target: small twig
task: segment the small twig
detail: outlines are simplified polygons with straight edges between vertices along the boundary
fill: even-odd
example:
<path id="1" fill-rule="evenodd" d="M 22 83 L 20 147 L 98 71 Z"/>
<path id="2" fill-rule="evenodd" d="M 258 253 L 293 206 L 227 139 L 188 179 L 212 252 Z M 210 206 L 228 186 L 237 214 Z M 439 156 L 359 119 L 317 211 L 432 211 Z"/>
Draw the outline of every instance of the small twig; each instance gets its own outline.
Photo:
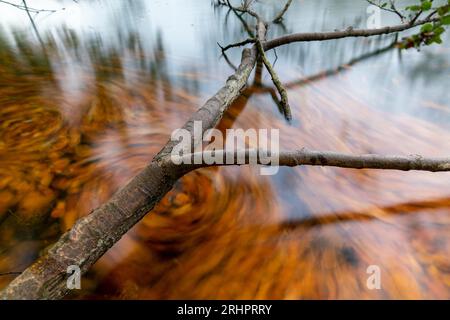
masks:
<path id="1" fill-rule="evenodd" d="M 422 14 L 423 12 L 423 10 L 421 10 L 413 17 L 415 18 L 411 19 L 410 24 L 414 24 Z"/>
<path id="2" fill-rule="evenodd" d="M 222 55 L 229 66 L 235 71 L 237 71 L 237 69 L 238 69 L 236 65 L 233 64 L 225 52 L 222 52 Z"/>
<path id="3" fill-rule="evenodd" d="M 390 7 L 383 6 L 381 3 L 376 3 L 375 1 L 371 0 L 365 0 L 369 3 L 381 9 L 382 10 L 390 12 L 396 14 L 400 19 L 403 23 L 405 21 L 406 17 L 397 9 L 393 0 L 390 0 Z"/>
<path id="4" fill-rule="evenodd" d="M 436 10 L 433 10 L 430 14 L 426 16 L 425 20 L 429 20 L 430 19 L 435 15 L 438 13 L 438 9 L 434 9 Z M 448 9 L 450 6 L 450 4 L 448 5 L 443 6 L 440 8 L 444 9 L 444 8 Z"/>
<path id="5" fill-rule="evenodd" d="M 275 58 L 273 63 L 272 66 L 275 67 L 275 65 L 278 60 L 278 56 L 276 48 L 274 48 L 274 52 Z"/>
<path id="6" fill-rule="evenodd" d="M 274 23 L 280 23 L 283 19 L 284 14 L 286 13 L 290 6 L 292 2 L 292 0 L 288 0 L 285 5 L 284 7 L 276 16 L 272 21 Z"/>
<path id="7" fill-rule="evenodd" d="M 39 32 L 31 15 L 29 9 L 27 5 L 26 0 L 22 0 L 23 4 L 23 8 L 24 7 L 27 14 L 29 18 L 35 33 L 37 38 L 41 45 L 44 50 L 45 50 L 45 46 L 44 42 L 41 37 Z"/>
<path id="8" fill-rule="evenodd" d="M 235 10 L 242 13 L 246 13 L 252 16 L 257 19 L 259 19 L 259 15 L 248 7 L 249 8 L 238 8 L 234 7 Z M 228 2 L 230 1 L 228 0 L 227 0 Z"/>
<path id="9" fill-rule="evenodd" d="M 267 58 L 261 41 L 257 40 L 257 45 L 259 52 L 261 58 L 268 71 L 271 76 L 272 80 L 280 95 L 281 100 L 280 101 L 280 105 L 283 111 L 283 113 L 287 121 L 292 121 L 292 115 L 291 110 L 289 105 L 287 92 L 280 80 L 277 74 L 270 63 Z"/>
<path id="10" fill-rule="evenodd" d="M 17 4 L 2 0 L 0 0 L 0 3 L 4 3 L 5 4 L 10 5 L 17 8 L 18 9 L 26 11 L 28 10 L 29 12 L 36 13 L 45 12 L 49 12 L 53 13 L 58 11 L 59 10 L 41 9 L 31 8 L 23 5 Z"/>
<path id="11" fill-rule="evenodd" d="M 252 38 L 248 38 L 248 39 L 236 43 L 230 44 L 224 47 L 217 43 L 220 48 L 221 48 L 222 52 L 223 53 L 229 49 L 231 48 L 243 46 L 248 44 L 256 42 L 254 41 L 256 40 Z"/>
<path id="12" fill-rule="evenodd" d="M 435 10 L 433 11 L 424 19 L 427 20 L 431 19 L 434 15 L 438 13 L 438 10 Z"/>
<path id="13" fill-rule="evenodd" d="M 396 8 L 394 0 L 390 0 L 391 9 L 395 12 L 394 13 L 398 15 L 402 22 L 404 21 L 405 17 L 400 11 Z"/>
<path id="14" fill-rule="evenodd" d="M 229 0 L 227 0 L 223 1 L 219 2 L 220 5 L 225 5 L 229 7 L 241 22 L 248 35 L 251 37 L 249 38 L 253 38 L 255 37 L 253 33 L 251 28 L 248 26 L 247 22 L 243 19 L 242 15 L 239 14 L 236 8 L 232 6 Z M 224 2 L 226 1 L 226 3 Z"/>

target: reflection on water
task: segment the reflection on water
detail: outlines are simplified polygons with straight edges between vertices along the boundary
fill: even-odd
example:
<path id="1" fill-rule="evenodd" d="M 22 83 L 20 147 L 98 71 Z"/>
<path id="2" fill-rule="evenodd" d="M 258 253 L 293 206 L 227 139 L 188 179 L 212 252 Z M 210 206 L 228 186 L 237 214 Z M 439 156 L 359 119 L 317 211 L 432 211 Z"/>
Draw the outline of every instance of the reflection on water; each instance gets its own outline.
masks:
<path id="1" fill-rule="evenodd" d="M 34 18 L 43 43 L 38 42 L 26 15 L 17 9 L 0 7 L 8 13 L 0 28 L 0 273 L 23 270 L 80 217 L 88 214 L 149 162 L 175 128 L 179 128 L 194 110 L 218 88 L 233 70 L 219 54 L 216 44 L 242 40 L 246 34 L 233 14 L 206 1 L 108 1 L 29 1 L 31 7 L 66 8 L 50 15 L 40 14 Z M 260 177 L 256 168 L 203 169 L 185 176 L 152 212 L 107 253 L 85 277 L 79 298 L 450 298 L 450 212 L 449 175 L 444 173 L 363 171 L 328 168 L 284 168 L 274 177 Z M 426 48 L 421 52 L 409 51 L 401 54 L 389 48 L 392 37 L 377 39 L 356 39 L 292 45 L 278 49 L 277 70 L 288 85 L 294 123 L 287 125 L 275 105 L 269 76 L 263 72 L 261 85 L 250 86 L 221 122 L 218 128 L 280 128 L 282 148 L 304 147 L 360 153 L 372 152 L 406 154 L 447 155 L 450 148 L 448 86 L 450 62 L 448 46 Z M 284 32 L 338 29 L 350 24 L 364 27 L 366 5 L 362 1 L 294 0 L 284 25 L 273 27 L 270 37 Z M 366 267 L 376 264 L 382 269 L 382 291 L 366 289 Z M 270 16 L 278 9 L 279 1 L 262 1 L 258 8 Z M 0 276 L 0 287 L 7 285 L 14 275 Z M 238 63 L 239 49 L 229 54 L 230 61 Z M 385 24 L 395 21 L 383 14 Z"/>

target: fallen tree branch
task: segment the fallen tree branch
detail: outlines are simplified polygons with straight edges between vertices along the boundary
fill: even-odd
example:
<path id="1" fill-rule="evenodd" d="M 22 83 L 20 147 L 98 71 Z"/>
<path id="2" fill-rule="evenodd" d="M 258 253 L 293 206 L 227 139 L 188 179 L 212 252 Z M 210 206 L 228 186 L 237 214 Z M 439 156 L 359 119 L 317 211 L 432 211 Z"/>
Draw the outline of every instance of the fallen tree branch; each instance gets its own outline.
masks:
<path id="1" fill-rule="evenodd" d="M 349 28 L 343 31 L 324 32 L 302 33 L 297 33 L 279 37 L 265 42 L 264 48 L 266 51 L 280 46 L 295 42 L 323 41 L 351 37 L 367 37 L 400 32 L 431 22 L 439 20 L 431 17 L 426 19 L 420 20 L 413 23 L 408 23 L 376 29 L 355 29 Z"/>
<path id="2" fill-rule="evenodd" d="M 220 163 L 209 164 L 203 163 L 186 165 L 191 170 L 213 166 L 224 166 L 249 164 L 272 165 L 292 167 L 306 165 L 311 166 L 336 167 L 354 169 L 376 169 L 410 171 L 450 172 L 450 157 L 424 157 L 420 155 L 412 155 L 408 156 L 396 155 L 389 155 L 367 154 L 357 155 L 353 154 L 328 151 L 320 151 L 304 149 L 293 151 L 283 151 L 271 154 L 268 150 L 251 149 L 236 151 L 217 150 L 200 152 L 182 156 L 182 163 L 193 163 L 195 159 L 202 159 L 206 157 L 221 159 Z M 275 156 L 279 160 L 274 164 L 267 164 L 266 160 Z M 164 163 L 172 163 L 172 157 L 168 157 L 164 159 Z M 252 158 L 255 162 L 249 162 Z M 243 158 L 245 162 L 241 163 Z"/>

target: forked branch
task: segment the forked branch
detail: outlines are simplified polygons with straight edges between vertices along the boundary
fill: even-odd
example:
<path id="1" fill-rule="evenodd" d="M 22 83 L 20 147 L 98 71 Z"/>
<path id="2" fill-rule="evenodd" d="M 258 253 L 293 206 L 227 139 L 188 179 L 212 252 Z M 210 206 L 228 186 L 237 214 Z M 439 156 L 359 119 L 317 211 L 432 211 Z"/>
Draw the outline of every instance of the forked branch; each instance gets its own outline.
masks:
<path id="1" fill-rule="evenodd" d="M 389 0 L 389 3 L 382 1 L 366 0 L 369 3 L 381 9 L 382 10 L 390 12 L 396 14 L 400 19 L 403 23 L 405 21 L 406 17 L 396 6 L 394 0 Z"/>

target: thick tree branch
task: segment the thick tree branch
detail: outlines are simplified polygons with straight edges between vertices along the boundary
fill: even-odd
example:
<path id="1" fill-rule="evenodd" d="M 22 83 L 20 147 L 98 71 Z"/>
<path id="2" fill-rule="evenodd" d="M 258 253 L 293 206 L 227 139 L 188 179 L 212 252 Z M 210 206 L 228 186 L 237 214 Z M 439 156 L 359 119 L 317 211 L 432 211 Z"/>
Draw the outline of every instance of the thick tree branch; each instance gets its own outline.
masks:
<path id="1" fill-rule="evenodd" d="M 437 21 L 437 19 L 431 17 L 426 19 L 420 20 L 413 23 L 408 23 L 376 29 L 355 29 L 349 28 L 344 31 L 325 32 L 303 33 L 292 34 L 273 39 L 268 41 L 264 44 L 264 48 L 266 51 L 280 46 L 295 42 L 299 42 L 320 41 L 338 39 L 350 37 L 367 37 L 392 33 L 396 33 L 407 30 L 426 23 Z"/>
<path id="2" fill-rule="evenodd" d="M 414 170 L 419 171 L 442 172 L 446 172 L 450 171 L 450 157 L 433 158 L 416 155 L 405 156 L 369 154 L 358 155 L 327 151 L 321 151 L 309 150 L 305 148 L 295 151 L 282 151 L 272 155 L 270 151 L 254 149 L 237 151 L 228 151 L 222 150 L 208 151 L 182 156 L 183 163 L 193 163 L 196 158 L 207 157 L 223 160 L 218 164 L 207 164 L 203 163 L 197 164 L 187 165 L 190 170 L 212 166 L 226 166 L 240 164 L 239 159 L 245 159 L 245 164 L 249 164 L 249 159 L 254 159 L 256 163 L 266 165 L 265 161 L 260 156 L 272 157 L 276 156 L 279 162 L 274 165 L 293 167 L 302 165 L 315 166 L 326 166 L 356 169 L 373 169 L 394 170 L 409 171 Z M 168 163 L 172 163 L 172 159 L 169 157 L 163 160 Z"/>

